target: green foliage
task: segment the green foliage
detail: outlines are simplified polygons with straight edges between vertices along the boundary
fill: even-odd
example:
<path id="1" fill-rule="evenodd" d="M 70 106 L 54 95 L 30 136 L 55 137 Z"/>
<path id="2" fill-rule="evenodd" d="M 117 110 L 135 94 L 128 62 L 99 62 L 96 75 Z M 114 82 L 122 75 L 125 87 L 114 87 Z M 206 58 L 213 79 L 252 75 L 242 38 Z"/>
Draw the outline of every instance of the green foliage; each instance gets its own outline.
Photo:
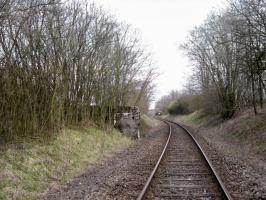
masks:
<path id="1" fill-rule="evenodd" d="M 187 114 L 189 112 L 188 105 L 186 102 L 178 101 L 174 101 L 176 102 L 172 102 L 169 106 L 168 109 L 168 113 L 172 115 L 178 115 Z"/>
<path id="2" fill-rule="evenodd" d="M 208 115 L 203 114 L 203 112 L 201 111 L 195 111 L 195 112 L 185 115 L 180 115 L 175 118 L 175 120 L 180 122 L 183 123 L 190 125 L 199 125 L 206 121 L 209 117 Z"/>
<path id="3" fill-rule="evenodd" d="M 159 103 L 159 107 L 156 109 L 160 110 L 164 110 L 164 106 L 165 107 L 167 108 L 167 112 L 172 115 L 182 115 L 187 114 L 193 112 L 198 109 L 199 109 L 200 105 L 200 95 L 196 94 L 191 94 L 186 92 L 178 93 L 176 91 L 172 91 L 169 95 L 166 96 L 161 98 L 162 99 L 158 101 Z"/>

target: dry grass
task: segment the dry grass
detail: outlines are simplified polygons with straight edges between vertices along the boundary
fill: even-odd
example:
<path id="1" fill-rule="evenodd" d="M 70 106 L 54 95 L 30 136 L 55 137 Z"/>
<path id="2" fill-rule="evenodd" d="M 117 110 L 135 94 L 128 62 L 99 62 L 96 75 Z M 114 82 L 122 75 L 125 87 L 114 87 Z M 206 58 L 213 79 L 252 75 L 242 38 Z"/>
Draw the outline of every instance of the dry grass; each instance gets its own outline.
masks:
<path id="1" fill-rule="evenodd" d="M 189 115 L 177 116 L 175 120 L 194 127 L 199 128 L 204 128 L 205 134 L 206 135 L 211 138 L 218 137 L 222 138 L 224 140 L 228 140 L 229 143 L 234 142 L 240 145 L 247 145 L 252 148 L 259 153 L 263 153 L 266 152 L 266 113 L 262 111 L 258 115 L 254 115 L 251 109 L 249 109 L 237 114 L 236 116 L 231 119 L 227 120 L 223 120 L 217 116 L 210 116 L 202 115 L 201 112 L 197 111 Z"/>
<path id="2" fill-rule="evenodd" d="M 141 134 L 142 136 L 145 135 L 146 132 L 152 127 L 157 125 L 158 121 L 145 114 L 142 114 L 141 117 Z"/>
<path id="3" fill-rule="evenodd" d="M 111 133 L 107 133 L 99 129 L 93 127 L 89 127 L 81 130 L 67 129 L 63 131 L 54 139 L 46 142 L 42 142 L 34 140 L 25 142 L 18 147 L 11 146 L 0 154 L 0 199 L 28 199 L 38 199 L 48 188 L 52 186 L 56 187 L 61 184 L 65 183 L 70 179 L 85 170 L 89 165 L 94 163 L 110 152 L 124 148 L 131 144 L 131 140 L 113 129 Z"/>
<path id="4" fill-rule="evenodd" d="M 227 137 L 234 141 L 239 142 L 243 144 L 248 144 L 253 146 L 258 152 L 262 153 L 266 153 L 266 114 L 261 113 L 261 114 L 255 116 L 253 115 L 246 114 L 235 118 L 225 123 L 223 127 L 227 133 Z"/>
<path id="5" fill-rule="evenodd" d="M 203 115 L 201 111 L 196 111 L 192 113 L 187 115 L 179 115 L 174 118 L 175 121 L 177 121 L 190 125 L 199 125 L 201 124 L 209 118 L 209 116 Z"/>
<path id="6" fill-rule="evenodd" d="M 257 115 L 255 116 L 251 108 L 237 114 L 234 118 L 224 121 L 219 118 L 215 117 L 201 116 L 199 114 L 195 113 L 185 116 L 177 117 L 176 120 L 184 123 L 194 128 L 195 132 L 203 137 L 207 142 L 215 147 L 218 151 L 223 153 L 229 156 L 234 156 L 237 160 L 250 166 L 257 172 L 262 174 L 265 173 L 266 167 L 266 156 L 265 158 L 266 150 L 266 113 L 262 111 Z"/>

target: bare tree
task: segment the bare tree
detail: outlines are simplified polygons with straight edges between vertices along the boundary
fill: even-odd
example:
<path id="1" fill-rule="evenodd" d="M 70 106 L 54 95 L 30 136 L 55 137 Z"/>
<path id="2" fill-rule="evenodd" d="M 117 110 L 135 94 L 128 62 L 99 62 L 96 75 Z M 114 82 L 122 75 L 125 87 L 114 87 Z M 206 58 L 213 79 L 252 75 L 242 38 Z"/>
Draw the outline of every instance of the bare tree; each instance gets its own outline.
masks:
<path id="1" fill-rule="evenodd" d="M 2 0 L 0 4 L 0 100 L 0 134 L 8 137 L 12 137 L 17 135 L 26 136 L 58 129 L 66 125 L 72 124 L 76 125 L 87 120 L 94 120 L 105 121 L 110 115 L 110 111 L 117 106 L 125 105 L 129 94 L 139 89 L 134 87 L 136 82 L 145 82 L 146 77 L 142 75 L 145 70 L 149 69 L 150 58 L 142 47 L 138 39 L 128 25 L 121 24 L 101 8 L 94 4 L 90 4 L 83 1 L 63 2 L 59 0 L 26 0 L 22 2 L 18 0 Z M 144 88 L 148 89 L 152 90 L 152 82 L 150 79 Z"/>
<path id="2" fill-rule="evenodd" d="M 237 0 L 230 3 L 226 10 L 213 12 L 204 24 L 194 29 L 191 33 L 189 39 L 182 47 L 191 59 L 195 67 L 195 80 L 200 87 L 205 100 L 211 99 L 218 104 L 218 108 L 213 110 L 219 113 L 225 118 L 233 116 L 235 112 L 243 107 L 251 105 L 254 107 L 254 113 L 257 114 L 257 103 L 259 98 L 260 107 L 263 107 L 265 91 L 263 78 L 265 69 L 265 1 L 258 0 L 250 1 L 244 0 Z"/>

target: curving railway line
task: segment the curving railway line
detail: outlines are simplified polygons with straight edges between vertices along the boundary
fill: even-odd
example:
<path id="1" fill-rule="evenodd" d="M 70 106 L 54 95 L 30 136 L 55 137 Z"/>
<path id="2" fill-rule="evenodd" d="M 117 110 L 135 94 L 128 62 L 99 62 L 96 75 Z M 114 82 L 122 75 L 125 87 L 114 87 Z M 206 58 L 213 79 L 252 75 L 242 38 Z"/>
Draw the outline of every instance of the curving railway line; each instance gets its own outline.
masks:
<path id="1" fill-rule="evenodd" d="M 163 121 L 169 125 L 169 135 L 167 141 L 158 161 L 155 166 L 146 183 L 138 197 L 138 200 L 147 199 L 209 199 L 226 199 L 230 200 L 232 199 L 214 168 L 198 143 L 188 130 L 176 123 L 168 121 Z"/>

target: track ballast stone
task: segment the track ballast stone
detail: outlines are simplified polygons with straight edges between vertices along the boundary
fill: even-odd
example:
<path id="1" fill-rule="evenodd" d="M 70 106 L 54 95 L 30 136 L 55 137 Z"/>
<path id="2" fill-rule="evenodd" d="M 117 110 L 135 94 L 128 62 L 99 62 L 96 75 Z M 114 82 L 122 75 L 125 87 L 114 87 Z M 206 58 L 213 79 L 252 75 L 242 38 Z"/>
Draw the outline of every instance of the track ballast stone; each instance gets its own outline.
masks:
<path id="1" fill-rule="evenodd" d="M 211 171 L 206 161 L 190 136 L 183 129 L 178 126 L 174 124 L 170 123 L 172 128 L 172 132 L 169 144 L 167 148 L 164 156 L 162 161 L 159 166 L 158 170 L 155 175 L 151 185 L 144 199 L 170 199 L 205 199 L 212 200 L 224 199 L 223 193 L 219 186 L 217 181 Z"/>
<path id="2" fill-rule="evenodd" d="M 168 135 L 168 129 L 167 125 L 163 123 L 159 123 L 156 127 L 152 128 L 146 136 L 124 151 L 114 154 L 111 157 L 107 158 L 81 175 L 73 179 L 67 184 L 59 189 L 52 189 L 42 198 L 45 200 L 70 200 L 70 199 L 103 200 L 125 199 L 127 200 L 136 199 L 154 166 L 162 150 Z"/>

